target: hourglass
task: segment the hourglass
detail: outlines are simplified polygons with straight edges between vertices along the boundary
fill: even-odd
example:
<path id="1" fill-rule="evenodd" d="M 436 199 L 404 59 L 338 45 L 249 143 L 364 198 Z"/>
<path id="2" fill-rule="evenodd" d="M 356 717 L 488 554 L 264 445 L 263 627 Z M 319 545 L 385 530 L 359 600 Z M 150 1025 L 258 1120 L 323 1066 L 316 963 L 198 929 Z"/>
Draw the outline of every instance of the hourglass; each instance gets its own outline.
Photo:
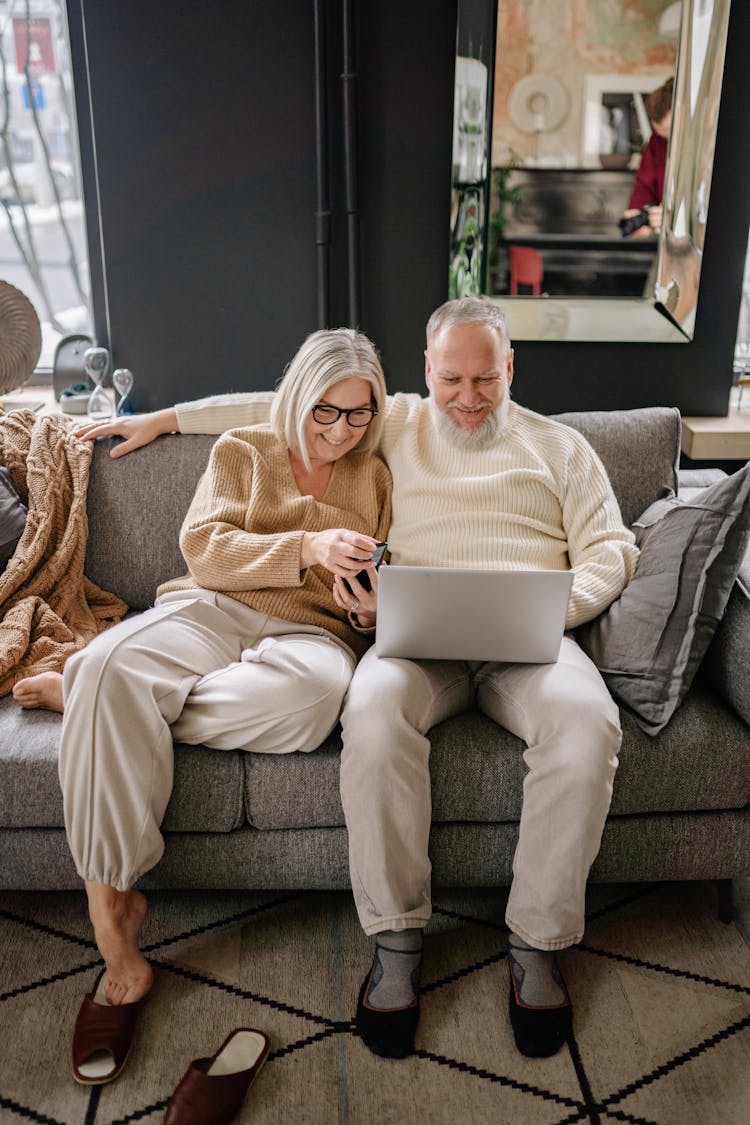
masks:
<path id="1" fill-rule="evenodd" d="M 83 357 L 84 370 L 95 386 L 89 400 L 87 411 L 89 418 L 94 421 L 105 421 L 111 419 L 113 411 L 112 401 L 101 384 L 107 372 L 109 364 L 109 353 L 107 349 L 102 347 L 92 347 L 85 350 Z"/>
<path id="2" fill-rule="evenodd" d="M 117 416 L 133 414 L 134 410 L 133 406 L 128 396 L 134 384 L 134 378 L 131 371 L 125 368 L 118 368 L 113 372 L 112 379 L 113 385 L 120 396 L 116 411 Z"/>

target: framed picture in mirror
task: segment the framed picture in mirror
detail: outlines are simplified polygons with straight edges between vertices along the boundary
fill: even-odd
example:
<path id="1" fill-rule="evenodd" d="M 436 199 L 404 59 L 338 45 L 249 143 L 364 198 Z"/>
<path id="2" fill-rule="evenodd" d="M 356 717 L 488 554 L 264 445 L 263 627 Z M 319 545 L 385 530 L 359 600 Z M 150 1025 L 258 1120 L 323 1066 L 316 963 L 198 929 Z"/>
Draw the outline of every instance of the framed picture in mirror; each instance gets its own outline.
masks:
<path id="1" fill-rule="evenodd" d="M 582 140 L 581 162 L 583 167 L 633 167 L 633 160 L 650 136 L 651 130 L 644 104 L 644 96 L 660 85 L 670 75 L 638 74 L 589 74 L 584 78 L 584 120 Z M 607 157 L 614 157 L 616 162 L 608 161 Z"/>

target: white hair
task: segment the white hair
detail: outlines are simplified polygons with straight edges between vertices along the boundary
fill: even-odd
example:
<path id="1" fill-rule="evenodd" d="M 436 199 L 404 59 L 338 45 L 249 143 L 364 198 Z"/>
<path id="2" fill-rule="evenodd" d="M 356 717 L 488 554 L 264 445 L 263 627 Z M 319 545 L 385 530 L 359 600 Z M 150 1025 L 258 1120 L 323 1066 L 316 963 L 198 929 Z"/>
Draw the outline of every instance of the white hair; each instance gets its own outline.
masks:
<path id="1" fill-rule="evenodd" d="M 383 424 L 386 394 L 384 374 L 374 345 L 362 332 L 348 328 L 318 330 L 307 337 L 289 364 L 278 386 L 271 410 L 270 420 L 274 433 L 293 451 L 299 453 L 307 469 L 311 467 L 305 436 L 305 423 L 314 406 L 320 402 L 332 386 L 348 378 L 360 378 L 370 383 L 372 406 L 378 411 L 356 448 L 361 452 L 373 451 L 378 445 Z"/>
<path id="2" fill-rule="evenodd" d="M 427 322 L 426 331 L 426 342 L 428 350 L 434 338 L 445 329 L 468 324 L 479 324 L 487 326 L 497 333 L 504 351 L 509 349 L 510 343 L 507 325 L 504 315 L 498 306 L 478 298 L 467 297 L 446 302 L 434 311 Z"/>

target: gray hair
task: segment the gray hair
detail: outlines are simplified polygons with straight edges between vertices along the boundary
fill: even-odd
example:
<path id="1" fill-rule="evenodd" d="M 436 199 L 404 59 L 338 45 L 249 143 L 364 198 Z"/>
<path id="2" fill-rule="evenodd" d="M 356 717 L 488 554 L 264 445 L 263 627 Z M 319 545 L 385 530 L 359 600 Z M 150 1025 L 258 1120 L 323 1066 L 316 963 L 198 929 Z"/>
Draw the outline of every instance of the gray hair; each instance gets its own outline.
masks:
<path id="1" fill-rule="evenodd" d="M 488 326 L 497 333 L 504 348 L 508 348 L 510 344 L 507 325 L 504 315 L 498 306 L 476 297 L 466 297 L 445 302 L 432 313 L 426 325 L 426 341 L 428 349 L 434 338 L 445 329 L 468 324 L 480 324 Z"/>
<path id="2" fill-rule="evenodd" d="M 375 347 L 363 333 L 349 328 L 318 330 L 307 337 L 287 367 L 280 382 L 272 405 L 270 419 L 274 434 L 292 450 L 300 454 L 307 469 L 311 468 L 304 432 L 305 423 L 313 408 L 332 386 L 348 378 L 361 378 L 371 385 L 372 403 L 378 414 L 368 426 L 355 450 L 365 452 L 373 451 L 378 445 L 383 424 L 386 394 L 385 378 Z"/>

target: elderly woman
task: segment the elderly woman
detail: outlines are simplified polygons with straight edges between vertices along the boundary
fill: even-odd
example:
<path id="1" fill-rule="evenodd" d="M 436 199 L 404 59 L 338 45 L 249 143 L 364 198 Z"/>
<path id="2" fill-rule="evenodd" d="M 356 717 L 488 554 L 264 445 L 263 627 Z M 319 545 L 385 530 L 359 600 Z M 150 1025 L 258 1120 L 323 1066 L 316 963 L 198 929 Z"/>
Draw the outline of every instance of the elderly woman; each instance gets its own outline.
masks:
<path id="1" fill-rule="evenodd" d="M 301 346 L 278 387 L 270 424 L 228 432 L 217 441 L 182 527 L 180 545 L 190 572 L 161 586 L 153 608 L 110 629 L 69 660 L 63 677 L 64 711 L 60 764 L 68 840 L 79 874 L 84 878 L 96 941 L 106 967 L 101 990 L 111 1006 L 137 1002 L 151 988 L 152 970 L 139 949 L 138 935 L 146 913 L 146 900 L 133 884 L 160 859 L 164 846 L 160 826 L 172 789 L 173 741 L 267 753 L 314 750 L 333 728 L 356 661 L 370 641 L 375 618 L 377 575 L 370 559 L 378 541 L 385 538 L 390 520 L 390 475 L 376 455 L 386 391 L 382 369 L 370 340 L 354 330 L 314 332 Z M 369 591 L 354 576 L 364 568 L 371 574 Z"/>

